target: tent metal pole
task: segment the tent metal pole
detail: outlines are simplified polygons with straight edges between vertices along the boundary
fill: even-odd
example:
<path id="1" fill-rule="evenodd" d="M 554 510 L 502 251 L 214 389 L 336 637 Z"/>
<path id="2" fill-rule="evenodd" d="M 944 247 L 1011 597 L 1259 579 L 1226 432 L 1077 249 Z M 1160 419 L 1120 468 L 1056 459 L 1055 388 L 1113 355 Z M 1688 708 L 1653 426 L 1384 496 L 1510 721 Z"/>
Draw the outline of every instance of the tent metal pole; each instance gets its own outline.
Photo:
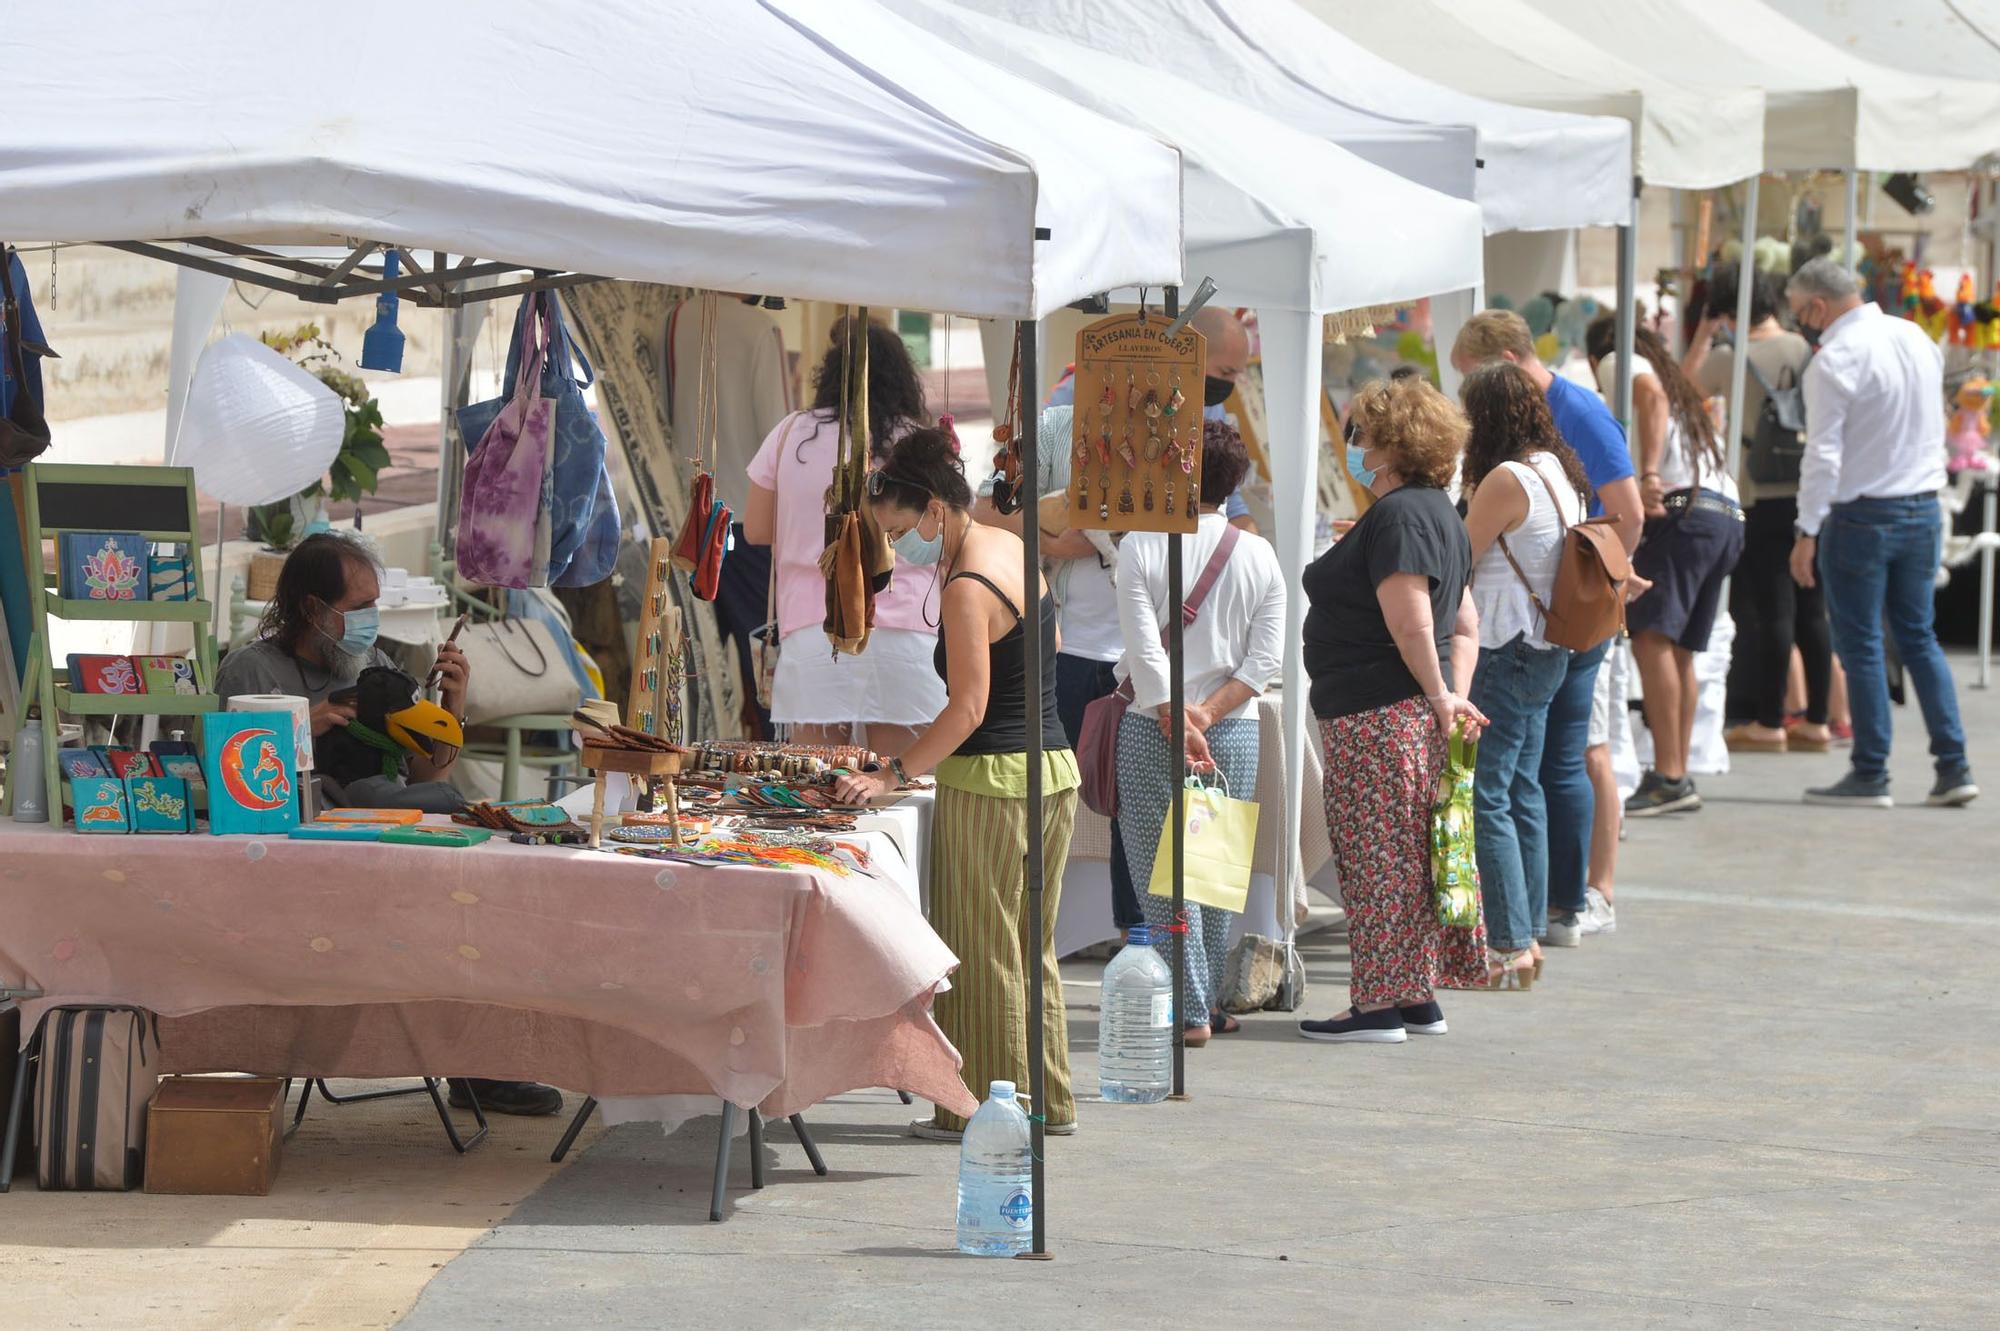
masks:
<path id="1" fill-rule="evenodd" d="M 1845 227 L 1844 266 L 1851 270 L 1857 269 L 1859 256 L 1859 172 L 1851 167 L 1844 170 L 1844 223 Z"/>
<path id="2" fill-rule="evenodd" d="M 1642 182 L 1636 175 L 1633 180 L 1632 211 L 1630 221 L 1617 229 L 1618 283 L 1616 325 L 1617 372 L 1612 413 L 1629 432 L 1631 428 L 1631 406 L 1635 348 L 1637 265 L 1637 230 Z"/>
<path id="3" fill-rule="evenodd" d="M 1170 713 L 1168 769 L 1172 775 L 1169 818 L 1171 887 L 1174 1036 L 1172 1050 L 1170 1100 L 1188 1100 L 1185 1072 L 1185 1033 L 1187 1028 L 1186 923 L 1184 842 L 1186 730 L 1185 715 L 1183 612 L 1184 598 L 1184 539 L 1172 533 L 1167 537 Z M 1170 321 L 1179 317 L 1179 288 L 1168 286 L 1165 293 L 1166 316 Z M 1198 487 L 1198 476 L 1189 482 Z M 1204 1025 L 1209 1014 L 1202 1013 Z"/>
<path id="4" fill-rule="evenodd" d="M 1995 555 L 1997 522 L 2000 518 L 2000 483 L 1989 473 L 1983 477 L 1982 536 L 1980 550 L 1979 668 L 1976 688 L 1990 688 L 1994 626 Z"/>
<path id="5" fill-rule="evenodd" d="M 1739 262 L 1738 287 L 1735 315 L 1736 329 L 1731 365 L 1728 405 L 1728 436 L 1725 444 L 1727 474 L 1734 477 L 1738 468 L 1743 438 L 1748 337 L 1751 326 L 1752 293 L 1756 274 L 1754 249 L 1761 179 L 1753 174 L 1746 179 L 1740 239 L 1742 248 Z"/>
<path id="6" fill-rule="evenodd" d="M 456 400 L 459 313 L 455 307 L 444 307 L 440 312 L 442 325 L 439 470 L 437 481 L 436 542 L 447 558 L 454 557 L 455 543 L 448 535 L 455 526 L 459 468 L 454 452 L 452 421 Z M 443 267 L 446 256 L 438 254 L 439 268 Z"/>
<path id="7" fill-rule="evenodd" d="M 1042 702 L 1043 687 L 1040 604 L 1038 410 L 1037 321 L 1023 320 L 1016 323 L 1021 391 L 1026 400 L 1019 424 L 1022 477 L 1029 494 L 1022 508 L 1025 696 L 1027 796 L 1024 872 L 1028 913 L 1029 958 L 1028 1048 L 1030 1053 L 1032 1241 L 1028 1257 L 1047 1258 L 1045 1164 L 1047 1036 L 1043 1010 L 1045 986 L 1053 980 L 1060 994 L 1060 976 L 1045 977 L 1044 816 Z"/>

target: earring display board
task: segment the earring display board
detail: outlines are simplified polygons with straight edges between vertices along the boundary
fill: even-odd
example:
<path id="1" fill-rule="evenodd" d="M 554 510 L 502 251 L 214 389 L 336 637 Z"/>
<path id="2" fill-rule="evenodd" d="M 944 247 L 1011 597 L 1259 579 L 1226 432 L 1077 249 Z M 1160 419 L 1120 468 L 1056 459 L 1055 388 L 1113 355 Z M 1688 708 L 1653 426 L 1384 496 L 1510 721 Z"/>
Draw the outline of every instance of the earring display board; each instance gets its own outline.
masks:
<path id="1" fill-rule="evenodd" d="M 677 743 L 682 740 L 682 680 L 687 654 L 682 615 L 670 598 L 673 540 L 662 536 L 651 541 L 648 562 L 648 581 L 642 602 L 626 714 L 633 728 Z"/>
<path id="2" fill-rule="evenodd" d="M 1167 340 L 1168 318 L 1145 310 L 1110 317 L 1083 328 L 1077 335 L 1069 525 L 1085 529 L 1190 533 L 1196 530 L 1200 499 L 1205 338 L 1189 326 Z"/>

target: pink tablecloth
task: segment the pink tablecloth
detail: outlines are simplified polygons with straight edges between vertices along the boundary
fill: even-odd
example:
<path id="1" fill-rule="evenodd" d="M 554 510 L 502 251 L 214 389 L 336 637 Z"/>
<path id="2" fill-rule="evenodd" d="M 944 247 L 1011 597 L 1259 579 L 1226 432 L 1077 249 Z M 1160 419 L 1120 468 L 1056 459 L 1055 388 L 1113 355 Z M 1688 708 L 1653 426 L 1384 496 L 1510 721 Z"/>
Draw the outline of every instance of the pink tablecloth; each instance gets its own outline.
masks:
<path id="1" fill-rule="evenodd" d="M 0 822 L 0 981 L 45 991 L 25 1006 L 25 1031 L 54 1003 L 125 1003 L 158 1012 L 168 1070 L 364 1077 L 438 1075 L 536 1079 L 597 1095 L 710 1093 L 781 1116 L 858 1086 L 897 1086 L 966 1114 L 977 1106 L 958 1075 L 958 1056 L 930 1017 L 931 999 L 957 961 L 900 890 L 872 877 L 684 865 L 493 841 L 467 851 L 245 837 L 89 835 Z"/>

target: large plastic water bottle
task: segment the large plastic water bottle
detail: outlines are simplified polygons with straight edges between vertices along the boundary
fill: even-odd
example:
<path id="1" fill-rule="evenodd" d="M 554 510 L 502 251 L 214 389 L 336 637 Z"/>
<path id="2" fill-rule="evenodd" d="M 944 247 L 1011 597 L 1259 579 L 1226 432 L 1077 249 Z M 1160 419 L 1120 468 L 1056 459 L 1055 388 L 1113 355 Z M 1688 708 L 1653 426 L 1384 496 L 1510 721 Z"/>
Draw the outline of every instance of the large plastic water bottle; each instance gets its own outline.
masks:
<path id="1" fill-rule="evenodd" d="M 1100 1089 L 1104 1100 L 1133 1103 L 1155 1103 L 1164 1100 L 1170 1090 L 1173 1009 L 1172 970 L 1151 944 L 1149 928 L 1142 925 L 1129 930 L 1126 944 L 1103 972 L 1099 1050 Z"/>
<path id="2" fill-rule="evenodd" d="M 970 1255 L 1007 1257 L 1029 1250 L 1032 1237 L 1031 1127 L 1017 1099 L 1015 1083 L 998 1080 L 991 1082 L 988 1098 L 968 1122 L 962 1136 L 957 1209 L 957 1247 Z"/>

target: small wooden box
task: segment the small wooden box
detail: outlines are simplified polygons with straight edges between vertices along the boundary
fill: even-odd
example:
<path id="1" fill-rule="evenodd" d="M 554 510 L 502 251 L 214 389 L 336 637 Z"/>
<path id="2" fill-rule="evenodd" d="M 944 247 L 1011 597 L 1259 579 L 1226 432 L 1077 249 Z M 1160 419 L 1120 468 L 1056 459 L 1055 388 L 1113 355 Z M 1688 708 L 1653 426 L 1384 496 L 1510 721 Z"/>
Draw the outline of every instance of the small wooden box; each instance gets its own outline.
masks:
<path id="1" fill-rule="evenodd" d="M 269 1195 L 280 1165 L 283 1139 L 284 1081 L 274 1078 L 169 1076 L 161 1082 L 148 1107 L 145 1190 L 150 1193 L 190 1195 Z"/>

